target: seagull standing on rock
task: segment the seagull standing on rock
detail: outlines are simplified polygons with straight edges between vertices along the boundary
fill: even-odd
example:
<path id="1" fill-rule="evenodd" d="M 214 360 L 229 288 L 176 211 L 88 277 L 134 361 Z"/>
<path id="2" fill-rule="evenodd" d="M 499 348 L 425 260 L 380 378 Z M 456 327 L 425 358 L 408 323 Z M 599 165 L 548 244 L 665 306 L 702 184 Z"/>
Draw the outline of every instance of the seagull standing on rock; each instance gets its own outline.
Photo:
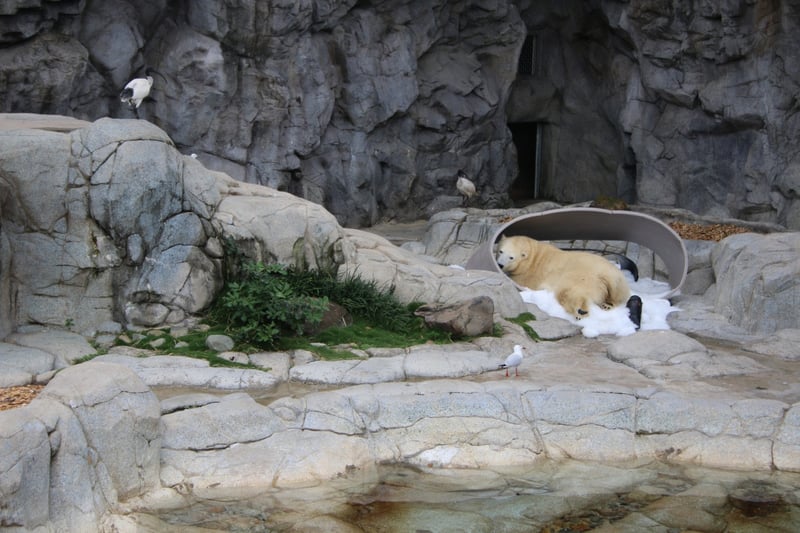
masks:
<path id="1" fill-rule="evenodd" d="M 518 376 L 518 368 L 521 363 L 523 359 L 523 354 L 524 348 L 520 345 L 515 345 L 514 350 L 506 359 L 504 363 L 500 364 L 498 368 L 506 370 L 505 376 L 509 378 L 509 368 L 515 368 L 515 376 Z"/>

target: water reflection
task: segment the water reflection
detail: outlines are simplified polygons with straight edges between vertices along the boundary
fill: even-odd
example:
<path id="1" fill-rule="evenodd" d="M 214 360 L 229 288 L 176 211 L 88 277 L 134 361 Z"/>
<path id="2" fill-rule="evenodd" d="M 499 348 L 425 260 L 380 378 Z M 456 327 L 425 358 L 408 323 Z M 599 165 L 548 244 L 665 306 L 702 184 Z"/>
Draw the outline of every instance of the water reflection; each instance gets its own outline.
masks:
<path id="1" fill-rule="evenodd" d="M 314 488 L 272 490 L 245 498 L 232 494 L 215 494 L 213 498 L 193 499 L 184 508 L 155 511 L 165 531 L 170 524 L 186 532 L 188 526 L 224 531 L 453 532 L 525 532 L 568 533 L 588 531 L 610 533 L 703 531 L 708 532 L 800 532 L 800 474 L 774 472 L 747 473 L 665 465 L 660 463 L 615 465 L 572 462 L 544 462 L 531 466 L 493 470 L 433 470 L 394 465 L 378 467 L 377 472 L 357 472 Z M 138 515 L 139 524 L 154 520 L 153 516 Z"/>

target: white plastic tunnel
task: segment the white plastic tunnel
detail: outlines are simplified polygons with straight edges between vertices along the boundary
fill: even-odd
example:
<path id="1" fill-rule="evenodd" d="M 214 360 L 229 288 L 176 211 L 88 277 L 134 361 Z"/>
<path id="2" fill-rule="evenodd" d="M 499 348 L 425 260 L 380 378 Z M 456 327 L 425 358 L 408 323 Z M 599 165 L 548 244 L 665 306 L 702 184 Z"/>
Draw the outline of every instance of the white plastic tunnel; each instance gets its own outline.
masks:
<path id="1" fill-rule="evenodd" d="M 502 272 L 495 259 L 494 246 L 501 235 L 512 236 L 521 235 L 544 241 L 575 240 L 625 241 L 636 243 L 653 251 L 666 265 L 670 290 L 664 297 L 670 297 L 678 293 L 685 280 L 688 268 L 688 257 L 682 239 L 665 223 L 652 216 L 631 211 L 609 210 L 594 208 L 564 208 L 520 216 L 502 225 L 489 240 L 479 246 L 466 264 L 466 269 Z"/>

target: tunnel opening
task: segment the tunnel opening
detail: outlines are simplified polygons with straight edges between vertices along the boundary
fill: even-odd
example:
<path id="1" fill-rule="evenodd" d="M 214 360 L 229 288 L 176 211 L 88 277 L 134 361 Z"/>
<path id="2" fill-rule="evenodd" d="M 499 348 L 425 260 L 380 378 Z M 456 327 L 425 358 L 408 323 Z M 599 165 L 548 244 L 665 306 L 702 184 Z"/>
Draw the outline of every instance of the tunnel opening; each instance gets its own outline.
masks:
<path id="1" fill-rule="evenodd" d="M 509 196 L 515 205 L 524 205 L 540 198 L 542 128 L 540 123 L 534 122 L 521 122 L 519 123 L 510 123 L 509 128 L 517 151 L 518 175 L 516 179 L 512 184 L 509 191 Z"/>

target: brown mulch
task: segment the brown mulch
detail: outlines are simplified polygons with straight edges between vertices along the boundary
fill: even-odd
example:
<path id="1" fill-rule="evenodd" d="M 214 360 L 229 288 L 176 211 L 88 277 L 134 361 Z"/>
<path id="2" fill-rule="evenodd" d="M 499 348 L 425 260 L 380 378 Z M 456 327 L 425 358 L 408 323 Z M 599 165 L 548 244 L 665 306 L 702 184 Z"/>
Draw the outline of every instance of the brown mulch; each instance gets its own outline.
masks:
<path id="1" fill-rule="evenodd" d="M 0 411 L 6 410 L 27 405 L 44 387 L 44 385 L 24 385 L 5 388 L 0 388 Z"/>
<path id="2" fill-rule="evenodd" d="M 752 232 L 753 230 L 744 227 L 731 224 L 721 224 L 717 223 L 704 225 L 679 222 L 670 222 L 669 225 L 681 238 L 689 240 L 700 240 L 719 241 L 731 235 L 741 233 Z"/>

